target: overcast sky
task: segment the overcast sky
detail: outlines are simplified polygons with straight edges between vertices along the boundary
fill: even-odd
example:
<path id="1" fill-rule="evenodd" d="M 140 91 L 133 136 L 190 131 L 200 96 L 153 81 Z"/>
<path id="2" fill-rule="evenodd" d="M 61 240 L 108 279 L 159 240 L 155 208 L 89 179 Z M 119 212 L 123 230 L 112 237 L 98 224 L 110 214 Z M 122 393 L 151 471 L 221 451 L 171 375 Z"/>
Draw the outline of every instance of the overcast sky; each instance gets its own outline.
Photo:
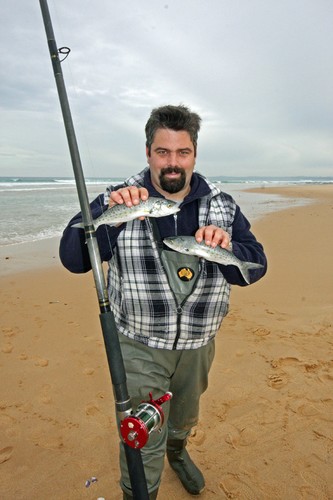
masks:
<path id="1" fill-rule="evenodd" d="M 48 0 L 57 46 L 69 46 L 72 52 L 62 65 L 85 176 L 123 177 L 135 173 L 146 165 L 144 127 L 152 108 L 164 104 L 186 104 L 203 118 L 198 147 L 197 169 L 208 176 L 221 175 L 239 176 L 250 175 L 333 176 L 333 1 L 328 0 Z M 1 13 L 0 49 L 1 53 L 0 86 L 1 93 L 0 176 L 72 176 L 72 169 L 38 0 L 3 2 Z"/>

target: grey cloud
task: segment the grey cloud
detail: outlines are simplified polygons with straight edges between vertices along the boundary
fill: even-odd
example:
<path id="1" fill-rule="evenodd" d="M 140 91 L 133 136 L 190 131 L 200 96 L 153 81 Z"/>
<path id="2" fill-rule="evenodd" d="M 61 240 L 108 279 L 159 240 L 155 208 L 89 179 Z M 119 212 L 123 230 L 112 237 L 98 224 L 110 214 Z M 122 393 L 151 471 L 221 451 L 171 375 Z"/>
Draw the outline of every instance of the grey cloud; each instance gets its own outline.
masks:
<path id="1" fill-rule="evenodd" d="M 48 0 L 58 46 L 70 46 L 70 57 L 62 63 L 65 80 L 84 162 L 90 164 L 90 157 L 94 165 L 87 167 L 97 176 L 110 175 L 110 170 L 120 168 L 126 176 L 144 164 L 144 125 L 151 108 L 160 104 L 184 102 L 203 115 L 203 124 L 200 136 L 198 161 L 208 175 L 274 175 L 277 171 L 294 176 L 313 171 L 313 175 L 327 175 L 333 164 L 332 138 L 333 34 L 333 4 L 327 0 L 251 0 L 210 0 L 173 0 L 166 2 L 139 1 L 105 2 Z M 44 175 L 72 175 L 56 91 L 38 1 L 18 0 L 4 9 L 0 37 L 2 63 L 0 76 L 2 119 L 0 142 L 0 174 L 30 175 L 45 162 Z"/>

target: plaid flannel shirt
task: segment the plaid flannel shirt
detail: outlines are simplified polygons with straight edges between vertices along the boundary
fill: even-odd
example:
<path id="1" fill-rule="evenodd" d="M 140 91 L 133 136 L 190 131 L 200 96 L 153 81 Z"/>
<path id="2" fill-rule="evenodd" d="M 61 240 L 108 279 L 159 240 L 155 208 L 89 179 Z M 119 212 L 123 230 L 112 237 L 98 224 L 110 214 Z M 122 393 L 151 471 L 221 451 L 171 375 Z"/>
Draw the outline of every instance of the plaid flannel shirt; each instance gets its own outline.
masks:
<path id="1" fill-rule="evenodd" d="M 230 287 L 216 263 L 200 259 L 199 276 L 191 294 L 178 306 L 161 263 L 150 221 L 146 219 L 145 221 L 135 220 L 127 223 L 123 231 L 119 234 L 113 257 L 109 262 L 108 287 L 111 305 L 119 332 L 135 340 L 154 348 L 167 349 L 195 349 L 206 345 L 216 334 L 228 310 L 229 303 Z M 211 194 L 200 199 L 199 204 L 199 226 L 214 224 L 224 228 L 231 234 L 236 205 L 234 201 L 223 194 L 205 178 L 211 189 Z M 125 181 L 128 184 L 142 185 L 143 172 Z M 109 195 L 109 189 L 106 194 L 106 200 Z"/>

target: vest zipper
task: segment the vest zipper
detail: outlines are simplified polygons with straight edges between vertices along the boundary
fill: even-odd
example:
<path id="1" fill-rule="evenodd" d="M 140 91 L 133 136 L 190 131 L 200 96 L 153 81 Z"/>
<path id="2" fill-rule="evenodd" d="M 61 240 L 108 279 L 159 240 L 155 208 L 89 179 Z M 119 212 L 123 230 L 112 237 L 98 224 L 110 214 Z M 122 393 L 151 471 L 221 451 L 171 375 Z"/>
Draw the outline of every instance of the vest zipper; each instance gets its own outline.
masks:
<path id="1" fill-rule="evenodd" d="M 173 345 L 172 350 L 176 350 L 177 345 L 180 335 L 180 322 L 184 304 L 185 304 L 188 298 L 188 297 L 189 296 L 185 297 L 181 303 L 181 304 L 177 305 L 176 311 L 177 315 L 177 331 L 175 339 Z M 191 294 L 195 288 L 201 272 L 202 266 L 201 268 L 201 263 L 199 260 L 198 275 L 197 275 Z M 174 297 L 176 304 L 177 304 L 176 296 L 175 295 L 171 287 L 170 288 L 170 289 Z"/>
<path id="2" fill-rule="evenodd" d="M 186 301 L 187 299 L 186 297 L 179 306 L 178 304 L 176 311 L 177 313 L 177 331 L 175 339 L 173 345 L 172 350 L 176 350 L 177 345 L 180 335 L 180 323 L 182 311 L 182 307 Z M 176 297 L 175 299 L 175 300 L 177 304 Z"/>

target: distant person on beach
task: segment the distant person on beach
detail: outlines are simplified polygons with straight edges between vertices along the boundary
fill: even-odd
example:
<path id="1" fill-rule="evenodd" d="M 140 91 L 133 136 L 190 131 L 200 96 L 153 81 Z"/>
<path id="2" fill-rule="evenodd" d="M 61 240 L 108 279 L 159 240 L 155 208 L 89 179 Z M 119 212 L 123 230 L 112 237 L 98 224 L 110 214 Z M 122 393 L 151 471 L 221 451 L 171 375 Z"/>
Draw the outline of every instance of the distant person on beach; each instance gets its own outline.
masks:
<path id="1" fill-rule="evenodd" d="M 125 204 L 130 207 L 151 196 L 173 200 L 181 204 L 178 214 L 155 219 L 142 217 L 115 227 L 101 225 L 96 232 L 102 260 L 109 262 L 108 287 L 111 305 L 118 331 L 127 377 L 127 385 L 134 409 L 152 392 L 155 399 L 170 390 L 174 397 L 164 405 L 165 421 L 162 430 L 151 434 L 142 455 L 150 499 L 156 499 L 163 469 L 165 452 L 172 468 L 178 476 L 184 488 L 192 495 L 199 495 L 205 487 L 203 474 L 190 458 L 186 446 L 191 430 L 198 422 L 200 398 L 208 386 L 208 375 L 214 356 L 214 339 L 228 310 L 231 285 L 247 286 L 238 268 L 232 265 L 227 266 L 170 250 L 163 243 L 164 238 L 177 235 L 195 236 L 198 242 L 204 241 L 207 246 L 230 250 L 240 260 L 261 264 L 263 268 L 250 270 L 250 282 L 254 283 L 266 274 L 267 264 L 263 248 L 250 230 L 250 224 L 231 196 L 223 192 L 202 175 L 194 171 L 197 155 L 197 141 L 201 118 L 186 107 L 168 105 L 153 110 L 146 125 L 146 152 L 148 167 L 119 185 L 108 187 L 106 192 L 91 203 L 92 215 L 94 219 L 110 206 Z M 89 272 L 91 266 L 83 229 L 70 227 L 83 219 L 79 213 L 69 223 L 63 234 L 60 245 L 60 257 L 64 266 L 73 273 Z M 132 498 L 131 485 L 122 445 L 120 451 L 121 483 L 124 499 Z"/>

